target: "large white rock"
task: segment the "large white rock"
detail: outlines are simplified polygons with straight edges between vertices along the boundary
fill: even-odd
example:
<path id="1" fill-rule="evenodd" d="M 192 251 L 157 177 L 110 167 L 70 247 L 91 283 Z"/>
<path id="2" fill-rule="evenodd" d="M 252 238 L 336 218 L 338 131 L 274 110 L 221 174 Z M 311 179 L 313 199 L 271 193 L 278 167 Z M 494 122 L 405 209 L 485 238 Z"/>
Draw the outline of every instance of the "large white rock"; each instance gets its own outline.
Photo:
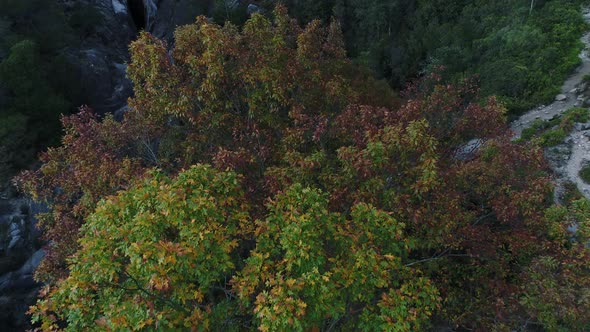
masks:
<path id="1" fill-rule="evenodd" d="M 126 15 L 127 13 L 127 8 L 126 1 L 124 0 L 112 0 L 112 4 L 114 12 L 117 14 L 122 14 Z"/>
<path id="2" fill-rule="evenodd" d="M 248 15 L 252 15 L 261 11 L 260 9 L 257 5 L 253 4 L 249 4 L 247 7 L 247 13 Z"/>
<path id="3" fill-rule="evenodd" d="M 558 94 L 555 98 L 556 101 L 565 101 L 567 98 L 568 97 L 564 94 Z"/>
<path id="4" fill-rule="evenodd" d="M 455 152 L 454 157 L 458 160 L 465 161 L 473 158 L 475 154 L 484 143 L 484 141 L 478 138 L 474 138 L 476 139 L 472 139 L 458 148 Z"/>

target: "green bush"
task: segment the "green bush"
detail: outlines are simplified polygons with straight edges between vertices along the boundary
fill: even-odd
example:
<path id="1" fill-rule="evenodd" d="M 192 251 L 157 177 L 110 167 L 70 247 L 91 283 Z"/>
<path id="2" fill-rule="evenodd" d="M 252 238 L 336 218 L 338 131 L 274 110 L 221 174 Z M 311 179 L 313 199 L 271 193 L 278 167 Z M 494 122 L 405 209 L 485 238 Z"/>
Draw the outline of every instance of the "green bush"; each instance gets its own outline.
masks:
<path id="1" fill-rule="evenodd" d="M 563 185 L 564 189 L 562 197 L 562 200 L 565 205 L 571 205 L 572 202 L 584 198 L 582 194 L 579 190 L 574 182 L 568 180 Z"/>
<path id="2" fill-rule="evenodd" d="M 542 141 L 541 142 L 542 146 L 549 147 L 557 145 L 563 142 L 567 136 L 569 134 L 562 128 L 556 128 L 558 129 L 550 130 L 545 132 L 540 136 Z"/>
<path id="3" fill-rule="evenodd" d="M 588 121 L 590 117 L 589 109 L 584 108 L 573 108 L 563 113 L 561 122 L 560 123 L 560 127 L 570 132 L 575 123 L 584 123 Z"/>
<path id="4" fill-rule="evenodd" d="M 0 115 L 0 187 L 4 186 L 9 180 L 13 176 L 21 169 L 25 167 L 32 162 L 34 155 L 34 150 L 32 146 L 32 135 L 28 135 L 27 128 L 27 118 L 21 114 L 13 114 L 11 115 Z"/>
<path id="5" fill-rule="evenodd" d="M 76 4 L 73 9 L 71 14 L 68 20 L 68 24 L 76 31 L 77 31 L 81 38 L 82 38 L 91 33 L 94 32 L 95 28 L 101 24 L 104 18 L 100 11 L 95 7 L 90 5 Z"/>
<path id="6" fill-rule="evenodd" d="M 580 10 L 581 0 L 534 1 L 533 11 L 529 13 L 530 1 L 484 0 L 471 1 L 467 0 L 442 1 L 438 0 L 407 1 L 401 0 L 286 0 L 290 10 L 301 22 L 308 22 L 313 19 L 329 20 L 333 15 L 342 22 L 349 54 L 360 63 L 367 65 L 376 71 L 377 76 L 387 78 L 395 87 L 401 87 L 421 73 L 437 70 L 442 64 L 448 72 L 442 77 L 452 80 L 474 75 L 479 76 L 483 94 L 502 96 L 512 113 L 521 113 L 539 104 L 551 101 L 558 92 L 564 80 L 579 63 L 578 54 L 582 47 L 579 39 L 586 27 Z"/>
<path id="7" fill-rule="evenodd" d="M 58 141 L 60 132 L 59 114 L 67 114 L 74 110 L 74 106 L 81 102 L 79 84 L 72 76 L 73 68 L 62 55 L 64 48 L 70 46 L 76 41 L 75 34 L 86 35 L 90 29 L 101 23 L 97 9 L 90 6 L 76 6 L 68 19 L 58 1 L 34 0 L 0 0 L 2 11 L 0 19 L 0 84 L 3 94 L 0 106 L 0 183 L 20 169 L 28 167 L 35 159 L 37 153 Z"/>
<path id="8" fill-rule="evenodd" d="M 537 135 L 543 130 L 547 128 L 549 124 L 547 121 L 539 120 L 541 119 L 536 119 L 532 124 L 530 127 L 523 129 L 521 134 L 521 138 L 525 140 L 530 140 L 533 136 Z"/>
<path id="9" fill-rule="evenodd" d="M 531 126 L 522 130 L 521 137 L 522 140 L 529 140 L 536 136 L 540 136 L 542 145 L 548 147 L 557 145 L 563 142 L 563 141 L 571 131 L 575 123 L 582 123 L 587 122 L 590 118 L 590 113 L 588 109 L 582 108 L 572 108 L 565 112 L 559 116 L 549 120 L 536 119 L 531 125 Z M 556 128 L 552 130 L 547 130 L 550 128 Z"/>
<path id="10" fill-rule="evenodd" d="M 585 183 L 590 184 L 590 163 L 585 163 L 579 172 L 579 175 Z"/>

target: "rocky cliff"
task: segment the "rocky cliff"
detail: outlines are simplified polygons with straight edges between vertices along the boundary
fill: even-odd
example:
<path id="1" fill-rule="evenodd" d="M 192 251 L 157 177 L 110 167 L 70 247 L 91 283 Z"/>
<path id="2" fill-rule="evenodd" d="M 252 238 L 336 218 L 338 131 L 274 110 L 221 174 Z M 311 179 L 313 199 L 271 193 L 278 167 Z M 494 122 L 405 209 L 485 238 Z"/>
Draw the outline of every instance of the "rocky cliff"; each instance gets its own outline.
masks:
<path id="1" fill-rule="evenodd" d="M 76 45 L 64 48 L 63 54 L 73 66 L 73 75 L 82 91 L 84 102 L 100 114 L 110 113 L 121 114 L 126 108 L 127 100 L 133 93 L 131 82 L 126 78 L 126 64 L 129 60 L 128 46 L 137 36 L 140 30 L 144 30 L 172 44 L 174 31 L 177 26 L 193 22 L 198 15 L 212 15 L 215 0 L 58 0 L 66 16 L 71 14 L 81 6 L 85 6 L 97 21 Z M 33 280 L 33 274 L 45 254 L 41 237 L 41 231 L 37 229 L 35 215 L 43 211 L 44 206 L 18 195 L 13 188 L 0 188 L 0 331 L 22 331 L 30 328 L 29 319 L 25 314 L 29 305 L 35 301 L 40 285 Z M 226 0 L 223 4 L 226 10 L 235 10 L 239 6 L 250 14 L 259 10 L 257 6 L 245 0 Z"/>
<path id="2" fill-rule="evenodd" d="M 39 231 L 36 227 L 36 222 L 33 216 L 43 210 L 43 206 L 32 202 L 26 199 L 3 196 L 0 200 L 0 330 L 5 331 L 22 330 L 28 326 L 28 319 L 24 314 L 29 306 L 35 299 L 40 285 L 33 280 L 32 275 L 45 254 L 39 240 Z"/>
<path id="3" fill-rule="evenodd" d="M 80 46 L 67 48 L 64 52 L 69 61 L 75 65 L 77 79 L 80 83 L 86 103 L 99 113 L 115 112 L 125 106 L 127 98 L 132 95 L 132 87 L 125 74 L 128 57 L 128 45 L 137 35 L 138 31 L 143 30 L 148 31 L 158 37 L 171 42 L 174 30 L 176 26 L 192 22 L 198 15 L 207 14 L 211 7 L 210 1 L 178 0 L 87 0 L 73 1 L 62 1 L 66 15 L 74 6 L 89 5 L 96 9 L 100 15 L 101 21 L 92 33 L 85 37 Z"/>
<path id="4" fill-rule="evenodd" d="M 137 37 L 138 31 L 145 30 L 171 43 L 175 27 L 193 21 L 196 16 L 209 13 L 213 1 L 175 0 L 58 0 L 66 15 L 71 14 L 76 6 L 88 6 L 99 19 L 98 23 L 84 37 L 76 46 L 66 47 L 62 52 L 74 66 L 74 75 L 82 90 L 85 102 L 100 114 L 126 109 L 127 98 L 132 95 L 132 85 L 126 77 L 126 64 L 129 59 L 128 44 Z M 34 216 L 43 210 L 43 206 L 20 196 L 11 188 L 3 188 L 0 195 L 0 331 L 22 331 L 31 327 L 25 314 L 29 305 L 34 302 L 40 285 L 34 281 L 32 275 L 44 255 L 43 246 Z"/>

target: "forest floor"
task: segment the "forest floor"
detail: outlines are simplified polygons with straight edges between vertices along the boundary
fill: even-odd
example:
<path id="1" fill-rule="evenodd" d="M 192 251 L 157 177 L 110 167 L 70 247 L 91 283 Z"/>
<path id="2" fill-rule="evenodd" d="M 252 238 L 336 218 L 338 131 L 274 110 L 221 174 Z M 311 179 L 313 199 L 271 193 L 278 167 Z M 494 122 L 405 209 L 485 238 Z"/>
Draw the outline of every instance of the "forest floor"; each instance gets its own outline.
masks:
<path id="1" fill-rule="evenodd" d="M 561 93 L 552 104 L 538 107 L 527 112 L 511 123 L 511 128 L 515 133 L 515 137 L 520 137 L 522 130 L 531 126 L 536 119 L 549 120 L 572 108 L 583 105 L 587 108 L 587 103 L 590 99 L 588 92 L 589 87 L 583 77 L 590 74 L 590 31 L 581 38 L 584 48 L 579 55 L 581 63 L 572 76 L 565 81 L 561 89 Z M 563 144 L 553 148 L 547 148 L 546 153 L 551 166 L 555 172 L 557 179 L 556 193 L 555 198 L 559 199 L 563 190 L 564 183 L 568 181 L 575 183 L 580 191 L 586 198 L 590 199 L 590 185 L 583 181 L 579 175 L 579 171 L 586 163 L 590 163 L 590 123 L 576 125 Z M 585 21 L 590 23 L 590 7 L 584 10 Z"/>

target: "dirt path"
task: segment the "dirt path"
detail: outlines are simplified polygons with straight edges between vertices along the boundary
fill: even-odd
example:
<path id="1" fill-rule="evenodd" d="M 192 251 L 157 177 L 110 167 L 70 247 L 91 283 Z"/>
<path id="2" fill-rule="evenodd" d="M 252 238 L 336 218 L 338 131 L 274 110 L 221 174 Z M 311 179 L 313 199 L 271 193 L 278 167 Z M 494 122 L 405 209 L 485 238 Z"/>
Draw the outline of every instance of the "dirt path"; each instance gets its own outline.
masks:
<path id="1" fill-rule="evenodd" d="M 584 95 L 587 89 L 586 85 L 583 81 L 583 77 L 590 73 L 590 32 L 588 32 L 581 39 L 585 47 L 580 54 L 581 64 L 576 70 L 574 74 L 567 79 L 564 83 L 561 90 L 561 95 L 556 96 L 556 101 L 549 105 L 543 105 L 524 114 L 510 125 L 515 134 L 515 137 L 519 137 L 523 129 L 528 127 L 537 119 L 548 120 L 564 112 L 573 107 L 580 106 L 590 97 Z M 558 176 L 557 183 L 558 185 L 556 190 L 560 190 L 564 181 L 569 180 L 575 183 L 586 198 L 590 199 L 590 185 L 586 184 L 578 175 L 579 171 L 585 162 L 590 162 L 590 123 L 581 125 L 577 125 L 569 136 L 565 139 L 565 144 L 569 145 L 570 156 L 565 156 L 561 163 L 550 162 L 555 171 Z M 590 8 L 586 8 L 583 14 L 586 21 L 590 23 Z"/>

